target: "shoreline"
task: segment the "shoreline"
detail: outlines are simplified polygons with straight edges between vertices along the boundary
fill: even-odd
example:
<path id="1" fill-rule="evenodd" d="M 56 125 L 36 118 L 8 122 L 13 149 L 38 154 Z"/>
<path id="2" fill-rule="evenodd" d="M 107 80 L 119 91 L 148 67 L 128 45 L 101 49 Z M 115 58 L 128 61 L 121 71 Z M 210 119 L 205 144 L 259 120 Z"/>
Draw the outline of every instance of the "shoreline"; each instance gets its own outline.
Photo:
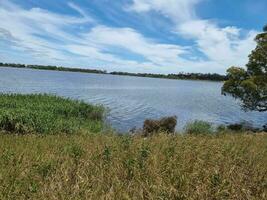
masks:
<path id="1" fill-rule="evenodd" d="M 152 78 L 160 79 L 177 80 L 182 80 L 201 81 L 222 82 L 228 79 L 226 77 L 225 75 L 215 74 L 211 74 L 193 73 L 167 74 L 169 75 L 162 74 L 138 73 L 118 72 L 108 72 L 101 70 L 90 69 L 74 68 L 61 67 L 49 66 L 49 67 L 29 65 L 16 66 L 12 66 L 0 65 L 0 67 L 7 68 L 29 69 L 38 70 L 57 71 L 81 73 L 97 74 L 123 76 L 135 77 Z M 201 78 L 203 76 L 219 76 L 221 80 L 214 80 L 206 78 Z M 199 76 L 200 78 L 193 78 L 169 77 L 167 76 L 192 76 Z"/>
<path id="2" fill-rule="evenodd" d="M 262 181 L 266 180 L 267 164 L 267 132 L 254 133 L 243 130 L 235 131 L 219 127 L 213 132 L 211 125 L 206 122 L 200 121 L 189 124 L 184 134 L 177 134 L 164 132 L 156 127 L 159 132 L 147 136 L 140 134 L 119 134 L 111 129 L 105 130 L 103 125 L 104 115 L 103 108 L 77 101 L 49 95 L 0 95 L 0 199 L 119 199 L 197 199 L 238 199 L 264 199 L 266 195 L 266 188 Z M 174 122 L 165 119 L 164 125 L 168 126 Z"/>

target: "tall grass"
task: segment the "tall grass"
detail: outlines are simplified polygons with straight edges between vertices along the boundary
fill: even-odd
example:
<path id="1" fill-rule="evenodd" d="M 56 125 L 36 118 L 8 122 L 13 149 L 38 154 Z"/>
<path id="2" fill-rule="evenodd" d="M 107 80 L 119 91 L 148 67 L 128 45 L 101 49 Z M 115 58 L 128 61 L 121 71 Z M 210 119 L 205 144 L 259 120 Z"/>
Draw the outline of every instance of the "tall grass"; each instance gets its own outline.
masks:
<path id="1" fill-rule="evenodd" d="M 230 131 L 225 129 L 219 134 L 204 134 L 213 132 L 211 125 L 200 121 L 193 122 L 186 127 L 187 134 L 181 135 L 177 134 L 169 135 L 159 133 L 147 138 L 139 136 L 104 134 L 57 134 L 61 133 L 93 133 L 101 131 L 103 127 L 104 109 L 100 106 L 94 106 L 78 101 L 47 95 L 12 95 L 2 94 L 0 98 L 0 199 L 65 199 L 169 199 L 186 200 L 203 199 L 207 200 L 222 199 L 259 200 L 267 198 L 267 134 L 226 134 Z M 39 133 L 37 134 L 22 135 L 28 133 Z"/>
<path id="2" fill-rule="evenodd" d="M 184 199 L 188 200 L 199 199 L 211 200 L 215 199 L 244 200 L 264 200 L 267 196 L 267 135 L 230 134 L 212 135 L 165 135 L 161 134 L 148 138 L 112 135 L 47 135 L 43 136 L 33 135 L 19 136 L 13 135 L 0 135 L 0 199 L 95 199 Z"/>
<path id="3" fill-rule="evenodd" d="M 0 130 L 19 134 L 32 133 L 46 134 L 65 133 L 75 133 L 81 131 L 100 132 L 103 126 L 104 111 L 103 107 L 90 105 L 83 102 L 63 98 L 50 95 L 33 94 L 31 95 L 9 94 L 0 94 Z"/>

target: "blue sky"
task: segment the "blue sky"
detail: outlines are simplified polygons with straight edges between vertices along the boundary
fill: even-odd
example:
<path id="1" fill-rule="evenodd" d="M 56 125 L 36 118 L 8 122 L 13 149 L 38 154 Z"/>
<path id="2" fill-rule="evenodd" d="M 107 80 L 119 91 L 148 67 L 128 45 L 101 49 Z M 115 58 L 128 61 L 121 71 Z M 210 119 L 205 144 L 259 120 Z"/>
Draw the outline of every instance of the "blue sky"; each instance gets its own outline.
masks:
<path id="1" fill-rule="evenodd" d="M 112 71 L 143 72 L 150 73 L 207 72 L 224 74 L 227 68 L 233 65 L 238 66 L 245 66 L 248 60 L 247 56 L 255 46 L 254 39 L 255 35 L 261 31 L 262 27 L 267 21 L 267 0 L 261 0 L 74 0 L 0 0 L 0 62 L 35 64 L 101 69 Z"/>

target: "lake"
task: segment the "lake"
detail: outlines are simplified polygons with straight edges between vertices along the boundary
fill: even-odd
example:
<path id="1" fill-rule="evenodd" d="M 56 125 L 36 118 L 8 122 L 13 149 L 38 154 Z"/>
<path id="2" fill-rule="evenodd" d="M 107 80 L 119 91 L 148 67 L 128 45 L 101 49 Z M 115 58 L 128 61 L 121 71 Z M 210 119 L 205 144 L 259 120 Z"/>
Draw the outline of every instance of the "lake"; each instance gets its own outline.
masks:
<path id="1" fill-rule="evenodd" d="M 243 122 L 251 123 L 254 127 L 259 127 L 266 123 L 267 113 L 249 112 L 245 112 L 240 109 L 239 102 L 230 97 L 221 95 L 222 82 L 179 80 L 174 80 L 136 77 L 94 74 L 66 72 L 26 69 L 10 68 L 0 67 L 0 92 L 5 93 L 49 93 L 80 100 L 90 103 L 103 105 L 109 109 L 107 120 L 111 125 L 119 131 L 123 132 L 135 127 L 141 127 L 144 120 L 148 118 L 159 118 L 165 116 L 177 115 L 178 119 L 177 130 L 181 130 L 187 122 L 195 120 L 202 120 L 210 122 L 216 125 Z"/>

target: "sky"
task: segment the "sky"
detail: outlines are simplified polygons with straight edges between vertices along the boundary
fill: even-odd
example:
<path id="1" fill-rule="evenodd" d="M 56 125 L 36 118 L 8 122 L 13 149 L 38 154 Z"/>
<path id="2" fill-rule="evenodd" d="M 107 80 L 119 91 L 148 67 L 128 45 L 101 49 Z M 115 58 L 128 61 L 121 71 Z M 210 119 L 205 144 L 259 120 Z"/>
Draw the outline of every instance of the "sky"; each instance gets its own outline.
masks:
<path id="1" fill-rule="evenodd" d="M 256 46 L 254 39 L 257 34 L 262 31 L 263 25 L 267 23 L 267 0 L 261 0 L 68 0 L 0 0 L 0 62 L 32 64 L 49 65 L 95 69 L 111 71 L 117 71 L 147 73 L 160 73 L 164 74 L 184 72 L 217 73 L 224 74 L 229 66 L 237 66 L 244 67 L 248 60 L 248 55 Z"/>

